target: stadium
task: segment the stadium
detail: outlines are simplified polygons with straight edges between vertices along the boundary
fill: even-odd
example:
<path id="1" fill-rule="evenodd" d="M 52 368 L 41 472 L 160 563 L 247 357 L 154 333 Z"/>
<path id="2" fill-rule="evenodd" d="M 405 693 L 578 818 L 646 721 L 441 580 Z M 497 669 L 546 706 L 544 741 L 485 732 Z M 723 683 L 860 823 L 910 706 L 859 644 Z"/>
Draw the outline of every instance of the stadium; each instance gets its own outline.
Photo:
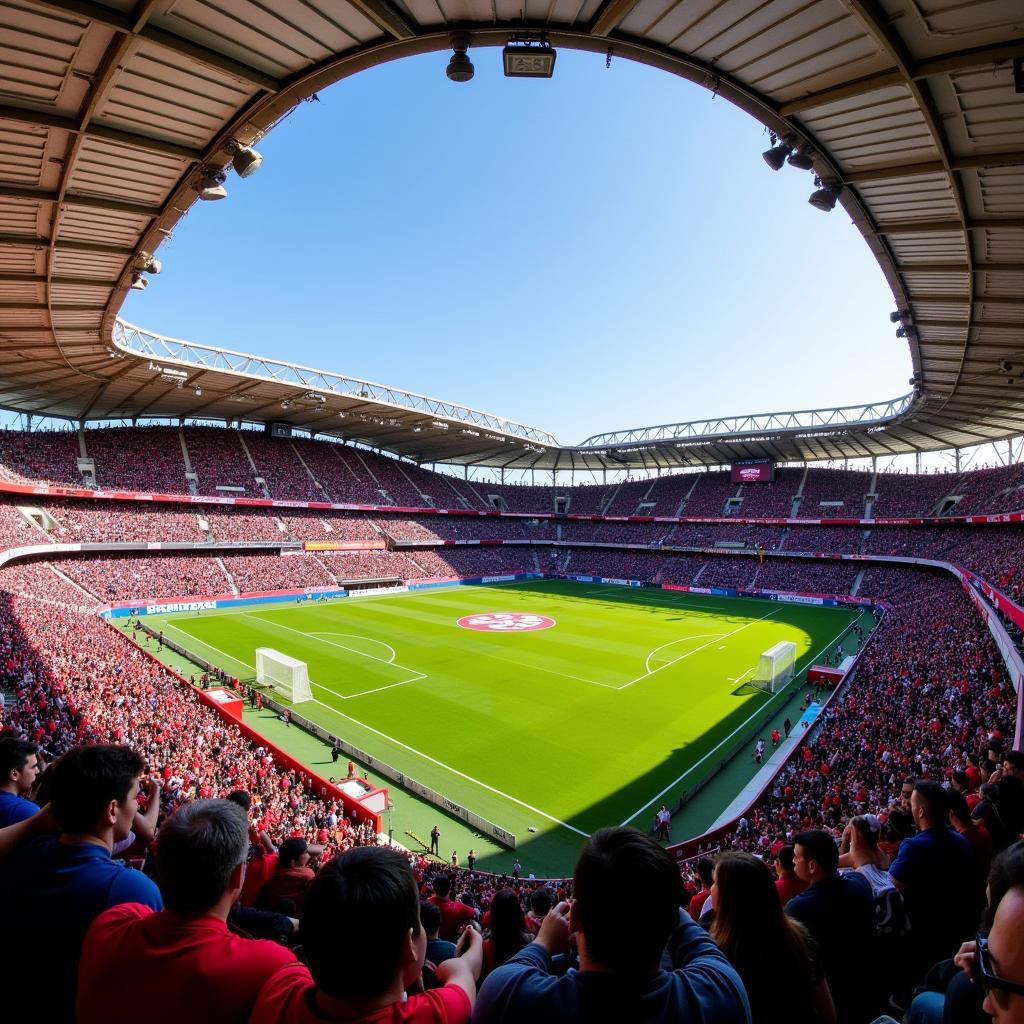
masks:
<path id="1" fill-rule="evenodd" d="M 471 1020 L 945 1021 L 1024 1021 L 1024 398 L 1024 37 L 1011 0 L 956 6 L 905 0 L 680 4 L 663 0 L 586 0 L 580 5 L 427 5 L 400 0 L 111 2 L 0 0 L 0 603 L 0 892 L 6 957 L 45 1020 L 92 1021 L 124 1010 L 111 991 L 132 992 L 133 1011 L 157 1020 Z M 814 211 L 850 218 L 893 297 L 876 319 L 910 356 L 910 392 L 872 403 L 616 427 L 570 445 L 539 427 L 428 394 L 398 363 L 388 385 L 284 358 L 301 346 L 284 337 L 275 355 L 246 354 L 212 336 L 181 340 L 127 321 L 158 288 L 172 233 L 260 170 L 263 148 L 293 111 L 341 81 L 403 59 L 429 59 L 456 84 L 501 50 L 504 76 L 547 79 L 572 51 L 662 71 L 737 107 L 766 130 L 763 173 L 805 174 Z"/>

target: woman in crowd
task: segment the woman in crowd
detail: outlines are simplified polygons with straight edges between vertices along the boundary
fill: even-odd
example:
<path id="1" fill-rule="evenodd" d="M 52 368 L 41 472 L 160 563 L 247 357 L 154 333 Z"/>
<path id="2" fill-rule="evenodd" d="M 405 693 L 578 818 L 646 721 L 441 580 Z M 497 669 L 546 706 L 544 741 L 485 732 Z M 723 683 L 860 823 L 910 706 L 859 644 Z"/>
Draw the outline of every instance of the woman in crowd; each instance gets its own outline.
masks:
<path id="1" fill-rule="evenodd" d="M 749 998 L 752 1024 L 764 1024 L 778 1020 L 783 1000 L 787 1024 L 835 1024 L 836 1017 L 831 995 L 812 940 L 802 925 L 786 915 L 781 907 L 771 871 L 762 860 L 748 853 L 726 852 L 716 862 L 712 895 L 714 914 L 711 936 L 742 977 Z"/>
<path id="2" fill-rule="evenodd" d="M 485 935 L 483 948 L 484 976 L 507 961 L 521 949 L 532 941 L 533 937 L 527 928 L 519 898 L 513 890 L 505 888 L 496 893 L 489 909 L 489 926 Z"/>

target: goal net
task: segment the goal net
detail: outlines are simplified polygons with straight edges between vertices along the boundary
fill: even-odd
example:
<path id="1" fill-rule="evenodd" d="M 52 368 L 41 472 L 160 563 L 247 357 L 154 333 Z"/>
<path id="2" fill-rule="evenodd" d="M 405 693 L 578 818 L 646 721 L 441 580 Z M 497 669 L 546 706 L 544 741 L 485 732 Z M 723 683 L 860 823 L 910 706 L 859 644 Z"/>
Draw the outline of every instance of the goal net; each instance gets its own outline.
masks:
<path id="1" fill-rule="evenodd" d="M 750 684 L 755 687 L 769 693 L 777 692 L 792 680 L 795 671 L 796 655 L 796 644 L 791 641 L 780 641 L 761 655 Z"/>
<path id="2" fill-rule="evenodd" d="M 271 687 L 275 696 L 281 697 L 295 704 L 312 699 L 306 663 L 290 657 L 270 648 L 257 648 L 256 653 L 257 683 Z"/>

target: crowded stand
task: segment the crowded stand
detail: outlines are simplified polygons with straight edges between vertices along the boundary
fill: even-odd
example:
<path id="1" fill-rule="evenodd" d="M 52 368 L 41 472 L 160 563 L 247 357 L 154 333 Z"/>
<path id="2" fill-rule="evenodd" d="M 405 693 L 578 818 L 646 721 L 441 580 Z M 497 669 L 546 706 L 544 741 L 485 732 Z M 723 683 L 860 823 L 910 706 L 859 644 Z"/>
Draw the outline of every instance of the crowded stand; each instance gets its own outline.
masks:
<path id="1" fill-rule="evenodd" d="M 306 501 L 325 501 L 322 488 L 318 488 L 306 468 L 299 459 L 291 442 L 270 438 L 262 431 L 250 430 L 240 435 L 256 468 L 256 476 L 263 478 L 268 491 L 273 498 Z"/>
<path id="2" fill-rule="evenodd" d="M 548 514 L 554 513 L 554 490 L 549 486 L 539 486 L 524 484 L 499 484 L 487 482 L 480 482 L 474 485 L 479 492 L 486 497 L 488 504 L 494 507 L 491 500 L 492 496 L 498 498 L 498 511 L 521 512 L 538 512 Z"/>
<path id="3" fill-rule="evenodd" d="M 957 491 L 957 485 L 961 478 L 959 473 L 933 473 L 929 474 L 899 473 L 890 471 L 877 473 L 875 484 L 876 497 L 871 506 L 872 517 L 877 518 L 912 516 L 920 515 L 931 516 L 939 512 L 938 506 L 942 499 Z"/>
<path id="4" fill-rule="evenodd" d="M 291 441 L 316 481 L 322 485 L 323 493 L 320 500 L 376 505 L 381 503 L 381 496 L 363 466 L 350 462 L 343 454 L 343 445 L 329 441 L 318 441 L 293 437 Z"/>
<path id="5" fill-rule="evenodd" d="M 640 514 L 640 504 L 644 501 L 645 497 L 656 481 L 649 479 L 640 479 L 636 480 L 627 480 L 621 483 L 615 491 L 612 499 L 605 511 L 606 515 L 629 515 Z M 643 514 L 653 514 L 645 509 Z"/>
<path id="6" fill-rule="evenodd" d="M 962 498 L 950 511 L 955 515 L 967 515 L 986 512 L 1019 510 L 1024 504 L 1024 465 L 1016 463 L 1010 465 L 983 469 L 966 474 L 957 488 Z"/>
<path id="7" fill-rule="evenodd" d="M 7 501 L 0 501 L 0 549 L 6 549 L 23 545 L 46 543 L 50 540 L 48 533 L 40 526 L 27 517 L 20 513 L 16 503 Z"/>
<path id="8" fill-rule="evenodd" d="M 87 454 L 93 461 L 98 489 L 173 494 L 187 494 L 189 490 L 185 474 L 186 470 L 178 429 L 174 427 L 152 427 L 137 426 L 114 428 L 91 428 L 83 432 Z"/>
<path id="9" fill-rule="evenodd" d="M 415 579 L 425 575 L 419 569 L 417 564 L 410 555 L 397 551 L 375 550 L 364 551 L 327 551 L 317 553 L 316 558 L 326 566 L 331 576 L 340 582 L 370 579 Z"/>
<path id="10" fill-rule="evenodd" d="M 717 546 L 732 547 L 762 548 L 769 551 L 778 549 L 783 542 L 784 528 L 757 524 L 734 523 L 687 523 L 675 524 L 667 535 L 663 543 L 675 546 L 704 548 Z"/>
<path id="11" fill-rule="evenodd" d="M 742 503 L 738 514 L 747 517 L 789 517 L 792 512 L 793 501 L 804 475 L 804 468 L 776 468 L 773 482 L 744 485 L 741 492 Z"/>
<path id="12" fill-rule="evenodd" d="M 38 506 L 50 519 L 48 532 L 54 543 L 115 543 L 159 540 L 201 543 L 209 538 L 200 527 L 200 510 L 189 506 L 157 506 L 136 502 L 106 502 L 99 504 L 93 501 L 49 501 Z"/>
<path id="13" fill-rule="evenodd" d="M 603 514 L 605 508 L 617 486 L 615 483 L 594 484 L 578 485 L 570 489 L 571 499 L 568 512 L 575 515 Z"/>
<path id="14" fill-rule="evenodd" d="M 695 579 L 700 586 L 709 587 L 709 586 L 747 589 L 754 586 L 760 566 L 758 558 L 749 556 L 737 556 L 733 557 L 716 557 L 707 559 Z"/>
<path id="15" fill-rule="evenodd" d="M 730 472 L 710 471 L 698 475 L 695 482 L 692 474 L 679 477 L 685 500 L 680 514 L 689 517 L 698 517 L 705 516 L 717 517 L 725 515 L 725 505 L 728 499 L 736 497 L 740 489 L 739 485 L 732 482 Z"/>
<path id="16" fill-rule="evenodd" d="M 790 591 L 801 593 L 817 593 L 843 595 L 850 594 L 861 567 L 858 563 L 836 562 L 815 562 L 776 558 L 767 560 L 759 568 L 752 585 L 758 589 Z"/>
<path id="17" fill-rule="evenodd" d="M 860 518 L 864 517 L 865 499 L 870 487 L 872 475 L 869 471 L 809 468 L 805 477 L 802 498 L 797 514 L 802 517 L 813 518 L 834 516 Z"/>
<path id="18" fill-rule="evenodd" d="M 184 427 L 183 432 L 193 471 L 196 475 L 198 494 L 217 495 L 263 497 L 263 493 L 255 481 L 256 474 L 245 453 L 237 430 L 212 427 Z"/>
<path id="19" fill-rule="evenodd" d="M 362 541 L 380 541 L 382 536 L 376 525 L 376 517 L 372 518 L 364 514 L 329 511 L 311 511 L 307 512 L 293 511 L 279 516 L 292 536 L 299 540 L 353 542 Z"/>
<path id="20" fill-rule="evenodd" d="M 787 527 L 781 550 L 789 552 L 826 553 L 859 553 L 862 549 L 865 533 L 864 527 L 798 526 Z"/>
<path id="21" fill-rule="evenodd" d="M 77 432 L 69 430 L 37 431 L 26 432 L 5 429 L 0 432 L 0 478 L 14 483 L 45 484 L 80 487 L 84 484 L 82 475 L 78 469 L 77 460 L 80 455 Z"/>
<path id="22" fill-rule="evenodd" d="M 230 592 L 230 581 L 215 559 L 207 556 L 160 556 L 146 557 L 117 556 L 99 559 L 73 558 L 62 559 L 54 563 L 62 572 L 100 600 L 112 603 L 143 598 L 173 597 L 187 595 L 221 594 Z"/>
<path id="23" fill-rule="evenodd" d="M 261 555 L 253 554 L 224 556 L 223 563 L 235 586 L 241 593 L 281 590 L 297 588 L 312 588 L 333 586 L 336 581 L 318 558 L 300 553 L 288 556 Z"/>
<path id="24" fill-rule="evenodd" d="M 268 541 L 285 541 L 290 539 L 288 532 L 282 529 L 275 509 L 252 509 L 211 505 L 199 507 L 198 511 L 206 523 L 213 538 L 218 542 L 227 543 L 235 541 L 247 542 Z"/>

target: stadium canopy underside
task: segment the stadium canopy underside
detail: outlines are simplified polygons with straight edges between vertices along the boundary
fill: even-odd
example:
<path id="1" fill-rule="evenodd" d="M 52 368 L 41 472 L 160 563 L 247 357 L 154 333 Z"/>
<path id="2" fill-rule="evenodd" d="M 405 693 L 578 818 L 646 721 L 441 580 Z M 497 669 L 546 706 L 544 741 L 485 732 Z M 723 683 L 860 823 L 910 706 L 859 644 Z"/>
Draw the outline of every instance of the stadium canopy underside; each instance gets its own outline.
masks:
<path id="1" fill-rule="evenodd" d="M 1024 428 L 1024 300 L 1024 94 L 1015 91 L 1014 58 L 1024 56 L 1024 21 L 1019 0 L 957 4 L 944 0 L 733 0 L 597 0 L 428 2 L 424 0 L 146 0 L 108 4 L 77 0 L 0 0 L 0 406 L 33 415 L 84 420 L 181 416 L 283 422 L 356 441 L 424 462 L 561 470 L 718 464 L 759 456 L 779 460 L 857 457 L 962 447 L 1018 435 Z M 545 32 L 551 44 L 641 61 L 691 80 L 743 108 L 788 142 L 811 149 L 816 174 L 831 187 L 879 262 L 903 319 L 915 371 L 915 390 L 906 397 L 865 407 L 742 417 L 617 432 L 565 447 L 542 430 L 397 389 L 152 335 L 116 319 L 133 276 L 195 202 L 202 174 L 230 164 L 232 143 L 255 144 L 296 104 L 350 74 L 402 56 L 451 49 L 451 31 L 468 31 L 472 49 L 504 46 L 513 34 Z"/>

